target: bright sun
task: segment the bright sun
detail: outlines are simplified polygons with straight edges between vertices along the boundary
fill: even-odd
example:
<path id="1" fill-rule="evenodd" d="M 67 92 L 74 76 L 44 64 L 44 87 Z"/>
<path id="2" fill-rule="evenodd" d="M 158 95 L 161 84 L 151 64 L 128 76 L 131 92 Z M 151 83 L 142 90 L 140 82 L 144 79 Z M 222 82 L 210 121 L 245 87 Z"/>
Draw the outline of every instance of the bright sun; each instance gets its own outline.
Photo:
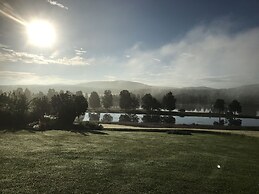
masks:
<path id="1" fill-rule="evenodd" d="M 40 47 L 52 47 L 54 44 L 56 40 L 56 33 L 54 28 L 52 24 L 46 21 L 42 20 L 35 20 L 27 24 L 26 28 L 29 41 L 29 43 L 35 46 Z"/>

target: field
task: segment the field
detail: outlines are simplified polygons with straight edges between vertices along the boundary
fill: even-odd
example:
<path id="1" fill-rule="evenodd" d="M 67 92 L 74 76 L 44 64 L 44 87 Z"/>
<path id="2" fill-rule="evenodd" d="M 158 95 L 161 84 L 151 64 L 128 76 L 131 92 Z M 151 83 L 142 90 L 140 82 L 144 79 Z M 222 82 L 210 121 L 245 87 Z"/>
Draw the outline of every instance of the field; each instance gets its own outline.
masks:
<path id="1" fill-rule="evenodd" d="M 192 135 L 180 135 L 157 132 L 128 132 L 108 131 L 80 133 L 65 131 L 52 131 L 38 132 L 22 130 L 17 132 L 0 131 L 0 193 L 7 193 L 254 193 L 259 193 L 259 138 L 242 135 L 192 133 Z"/>

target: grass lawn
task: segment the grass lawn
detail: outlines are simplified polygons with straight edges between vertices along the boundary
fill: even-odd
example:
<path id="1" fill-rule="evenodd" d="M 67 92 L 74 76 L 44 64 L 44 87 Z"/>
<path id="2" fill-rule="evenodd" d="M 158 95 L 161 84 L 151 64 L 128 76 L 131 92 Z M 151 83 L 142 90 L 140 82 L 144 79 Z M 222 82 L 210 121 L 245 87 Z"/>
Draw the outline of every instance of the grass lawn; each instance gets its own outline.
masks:
<path id="1" fill-rule="evenodd" d="M 110 131 L 103 134 L 85 133 L 85 134 L 62 131 L 28 132 L 30 131 L 8 132 L 0 131 L 0 192 L 5 193 L 120 193 L 220 193 L 259 193 L 259 138 L 236 135 L 198 134 L 188 135 L 179 135 L 162 133 L 140 132 L 122 132 Z M 217 168 L 218 163 L 222 168 Z"/>

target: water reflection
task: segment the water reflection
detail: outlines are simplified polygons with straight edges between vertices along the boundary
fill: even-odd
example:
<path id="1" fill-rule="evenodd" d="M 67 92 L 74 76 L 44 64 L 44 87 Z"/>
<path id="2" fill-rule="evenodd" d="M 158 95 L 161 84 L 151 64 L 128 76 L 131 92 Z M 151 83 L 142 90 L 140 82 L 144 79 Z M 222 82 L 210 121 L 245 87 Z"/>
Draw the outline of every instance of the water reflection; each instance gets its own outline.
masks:
<path id="1" fill-rule="evenodd" d="M 88 113 L 89 121 L 98 122 L 99 122 L 100 118 L 100 113 Z"/>
<path id="2" fill-rule="evenodd" d="M 144 123 L 160 123 L 161 121 L 162 120 L 160 115 L 156 115 L 148 114 L 146 115 L 144 115 L 142 119 Z"/>
<path id="3" fill-rule="evenodd" d="M 119 122 L 133 122 L 138 123 L 139 121 L 139 117 L 135 114 L 121 114 L 119 118 Z"/>
<path id="4" fill-rule="evenodd" d="M 175 117 L 174 117 L 170 115 L 166 116 L 164 116 L 162 117 L 163 123 L 174 124 L 175 124 L 176 120 Z"/>
<path id="5" fill-rule="evenodd" d="M 159 120 L 165 123 L 168 122 L 173 122 L 174 119 L 175 124 L 184 124 L 191 125 L 189 124 L 208 125 L 213 125 L 213 123 L 218 121 L 218 118 L 216 117 L 204 117 L 186 116 L 184 117 L 176 116 L 169 118 L 171 116 L 167 115 L 165 115 Z M 104 115 L 108 114 L 112 117 L 112 121 L 110 122 L 119 122 L 120 120 L 120 116 L 126 114 L 114 113 L 99 113 L 99 118 L 100 119 L 96 118 L 97 121 L 102 121 L 105 116 Z M 242 118 L 242 126 L 259 126 L 259 119 Z M 143 114 L 136 114 L 139 123 L 144 122 L 145 119 Z M 84 121 L 90 121 L 90 118 L 89 113 L 86 113 L 84 119 Z M 169 120 L 172 119 L 172 121 Z M 136 121 L 137 120 L 133 121 L 136 122 Z"/>
<path id="6" fill-rule="evenodd" d="M 113 118 L 111 114 L 105 113 L 107 114 L 104 114 L 101 121 L 104 122 L 109 123 L 113 121 Z"/>

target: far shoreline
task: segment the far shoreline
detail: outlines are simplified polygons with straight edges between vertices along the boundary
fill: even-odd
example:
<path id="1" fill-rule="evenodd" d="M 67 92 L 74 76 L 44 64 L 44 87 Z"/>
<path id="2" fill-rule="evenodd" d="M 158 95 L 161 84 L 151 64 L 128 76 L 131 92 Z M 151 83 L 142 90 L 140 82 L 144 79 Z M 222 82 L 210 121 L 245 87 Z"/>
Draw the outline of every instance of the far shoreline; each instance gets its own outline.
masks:
<path id="1" fill-rule="evenodd" d="M 86 113 L 109 113 L 128 114 L 144 114 L 163 115 L 168 115 L 184 117 L 186 116 L 205 117 L 213 118 L 217 117 L 223 117 L 225 118 L 229 115 L 225 114 L 222 114 L 210 112 L 191 112 L 187 111 L 183 112 L 175 111 L 165 111 L 157 110 L 153 111 L 139 110 L 141 109 L 135 110 L 128 110 L 110 109 L 88 109 L 88 111 Z M 234 115 L 236 119 L 237 118 L 246 118 L 255 119 L 259 119 L 259 116 L 255 116 L 249 115 L 240 114 L 238 115 Z"/>

